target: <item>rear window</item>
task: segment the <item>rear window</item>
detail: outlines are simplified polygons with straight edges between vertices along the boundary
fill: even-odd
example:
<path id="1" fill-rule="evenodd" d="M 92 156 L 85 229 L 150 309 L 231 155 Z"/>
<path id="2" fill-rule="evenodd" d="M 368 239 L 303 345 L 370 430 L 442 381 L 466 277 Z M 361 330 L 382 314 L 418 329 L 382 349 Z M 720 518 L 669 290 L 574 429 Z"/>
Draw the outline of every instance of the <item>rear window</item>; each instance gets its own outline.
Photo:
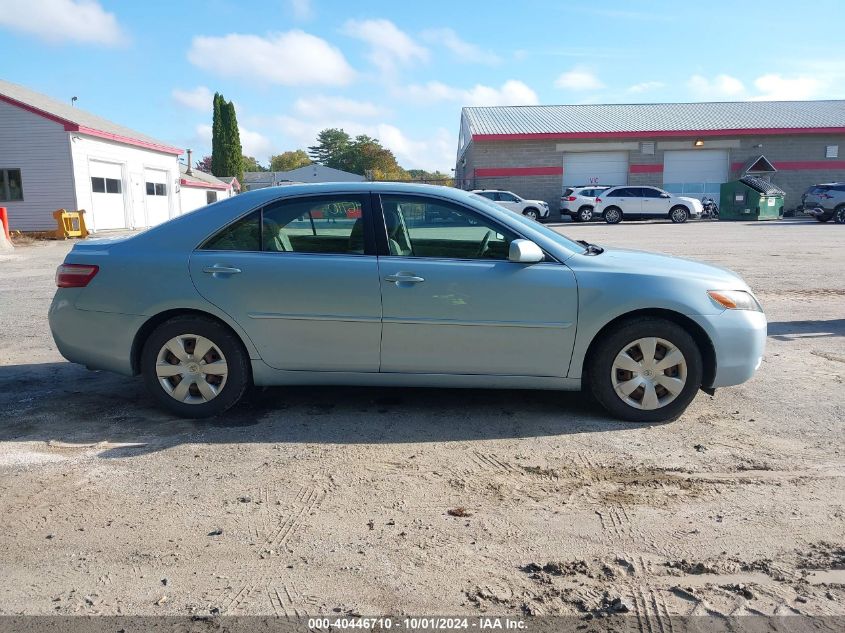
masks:
<path id="1" fill-rule="evenodd" d="M 562 195 L 565 196 L 571 196 L 574 191 L 574 189 L 570 188 L 566 188 L 563 193 Z"/>

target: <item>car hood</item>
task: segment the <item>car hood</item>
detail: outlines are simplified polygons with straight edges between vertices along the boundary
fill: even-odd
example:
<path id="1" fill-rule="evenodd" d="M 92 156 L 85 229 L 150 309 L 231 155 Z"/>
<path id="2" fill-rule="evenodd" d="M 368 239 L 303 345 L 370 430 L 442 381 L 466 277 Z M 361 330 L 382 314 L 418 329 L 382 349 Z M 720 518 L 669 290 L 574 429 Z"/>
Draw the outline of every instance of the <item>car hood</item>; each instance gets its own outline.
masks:
<path id="1" fill-rule="evenodd" d="M 601 260 L 603 266 L 626 271 L 635 271 L 640 274 L 671 277 L 676 279 L 683 278 L 705 281 L 713 284 L 713 289 L 736 290 L 750 290 L 745 281 L 736 273 L 728 269 L 692 260 L 641 251 L 606 248 L 603 254 L 592 256 L 597 261 Z"/>
<path id="2" fill-rule="evenodd" d="M 548 204 L 544 201 L 540 200 L 533 200 L 523 199 L 522 202 L 525 203 L 533 204 L 538 205 L 544 205 Z"/>
<path id="3" fill-rule="evenodd" d="M 676 199 L 691 203 L 694 207 L 698 208 L 702 208 L 702 204 L 700 200 L 692 197 L 681 196 Z"/>

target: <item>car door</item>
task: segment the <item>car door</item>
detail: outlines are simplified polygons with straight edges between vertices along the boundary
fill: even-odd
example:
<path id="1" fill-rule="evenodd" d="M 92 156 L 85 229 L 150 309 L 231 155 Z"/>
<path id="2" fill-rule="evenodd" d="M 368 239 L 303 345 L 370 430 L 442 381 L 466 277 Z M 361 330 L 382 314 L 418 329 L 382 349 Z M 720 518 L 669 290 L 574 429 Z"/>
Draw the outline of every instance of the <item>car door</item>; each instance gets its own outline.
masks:
<path id="1" fill-rule="evenodd" d="M 663 192 L 657 189 L 643 186 L 640 190 L 642 195 L 641 200 L 642 213 L 645 215 L 662 217 L 668 215 L 670 201 L 668 197 L 662 197 Z"/>
<path id="2" fill-rule="evenodd" d="M 190 273 L 196 287 L 202 296 L 225 312 L 247 332 L 267 364 L 277 369 L 292 370 L 376 372 L 379 367 L 379 346 L 381 334 L 381 301 L 379 275 L 369 214 L 369 195 L 335 194 L 285 199 L 269 204 L 219 231 L 193 253 L 190 262 Z"/>
<path id="3" fill-rule="evenodd" d="M 607 202 L 605 205 L 605 209 L 610 206 L 617 206 L 622 209 L 623 213 L 627 215 L 639 215 L 642 211 L 642 199 L 639 193 L 639 188 L 635 187 L 624 187 L 610 191 L 606 198 Z"/>
<path id="4" fill-rule="evenodd" d="M 382 287 L 383 316 L 381 372 L 542 376 L 566 376 L 573 343 L 577 316 L 577 288 L 574 275 L 568 267 L 552 260 L 530 265 L 513 263 L 507 260 L 509 243 L 519 236 L 474 210 L 440 198 L 405 194 L 385 194 L 375 197 L 374 207 L 381 206 L 384 223 L 375 230 L 380 243 L 379 268 Z M 449 218 L 436 224 L 430 221 L 432 217 Z"/>
<path id="5" fill-rule="evenodd" d="M 521 205 L 519 200 L 513 195 L 507 192 L 498 192 L 496 195 L 496 202 L 502 206 L 516 212 L 521 212 Z"/>

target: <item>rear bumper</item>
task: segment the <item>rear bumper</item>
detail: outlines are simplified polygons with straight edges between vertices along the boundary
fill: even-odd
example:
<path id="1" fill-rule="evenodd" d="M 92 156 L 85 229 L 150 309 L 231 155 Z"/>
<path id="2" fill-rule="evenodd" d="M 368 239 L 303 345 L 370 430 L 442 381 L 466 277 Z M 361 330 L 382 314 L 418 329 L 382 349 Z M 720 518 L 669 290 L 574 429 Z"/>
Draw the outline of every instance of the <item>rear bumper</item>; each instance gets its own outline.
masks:
<path id="1" fill-rule="evenodd" d="M 133 375 L 131 360 L 132 345 L 136 334 L 147 317 L 115 313 L 80 310 L 74 306 L 75 291 L 59 289 L 54 298 L 48 314 L 51 331 L 58 350 L 68 361 L 81 364 L 91 369 L 102 369 L 126 375 Z"/>
<path id="2" fill-rule="evenodd" d="M 750 379 L 761 365 L 765 348 L 767 333 L 767 321 L 764 313 L 745 310 L 725 310 L 722 314 L 691 317 L 706 331 L 713 345 L 716 358 L 716 372 L 712 384 L 704 387 L 725 387 L 740 384 Z"/>

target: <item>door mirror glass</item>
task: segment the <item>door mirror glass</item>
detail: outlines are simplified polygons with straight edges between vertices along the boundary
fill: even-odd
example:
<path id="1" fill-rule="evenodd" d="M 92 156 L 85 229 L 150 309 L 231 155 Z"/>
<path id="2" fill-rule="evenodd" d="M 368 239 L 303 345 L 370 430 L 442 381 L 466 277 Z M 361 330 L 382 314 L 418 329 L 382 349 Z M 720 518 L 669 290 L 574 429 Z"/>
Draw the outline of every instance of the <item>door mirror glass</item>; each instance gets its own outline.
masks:
<path id="1" fill-rule="evenodd" d="M 509 248 L 509 254 L 508 258 L 511 262 L 528 264 L 541 262 L 545 259 L 545 255 L 538 245 L 529 240 L 523 239 L 516 239 L 511 242 Z"/>

